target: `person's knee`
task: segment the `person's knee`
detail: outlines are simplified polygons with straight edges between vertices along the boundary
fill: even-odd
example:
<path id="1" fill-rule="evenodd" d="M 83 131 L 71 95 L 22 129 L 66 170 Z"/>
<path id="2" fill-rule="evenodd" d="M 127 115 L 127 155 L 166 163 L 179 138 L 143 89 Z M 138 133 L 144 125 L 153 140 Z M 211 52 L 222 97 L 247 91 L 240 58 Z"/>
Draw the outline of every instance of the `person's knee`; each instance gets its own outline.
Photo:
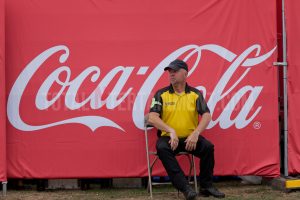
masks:
<path id="1" fill-rule="evenodd" d="M 206 151 L 209 152 L 213 153 L 214 151 L 214 145 L 212 143 L 208 142 L 205 146 Z"/>
<path id="2" fill-rule="evenodd" d="M 156 148 L 158 156 L 159 155 L 163 154 L 169 151 L 170 149 L 169 145 L 165 143 L 161 142 L 159 143 L 157 143 Z"/>

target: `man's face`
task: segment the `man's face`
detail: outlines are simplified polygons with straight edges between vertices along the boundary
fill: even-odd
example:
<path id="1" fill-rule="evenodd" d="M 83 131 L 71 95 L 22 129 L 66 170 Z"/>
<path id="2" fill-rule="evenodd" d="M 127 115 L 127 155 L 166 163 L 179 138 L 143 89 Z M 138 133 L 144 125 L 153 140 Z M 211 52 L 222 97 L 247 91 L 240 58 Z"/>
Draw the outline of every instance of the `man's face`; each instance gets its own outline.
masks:
<path id="1" fill-rule="evenodd" d="M 176 71 L 176 70 L 171 69 L 167 70 L 169 71 L 169 75 L 170 83 L 173 84 L 184 83 L 186 80 L 187 75 L 187 71 L 183 69 L 180 69 Z"/>

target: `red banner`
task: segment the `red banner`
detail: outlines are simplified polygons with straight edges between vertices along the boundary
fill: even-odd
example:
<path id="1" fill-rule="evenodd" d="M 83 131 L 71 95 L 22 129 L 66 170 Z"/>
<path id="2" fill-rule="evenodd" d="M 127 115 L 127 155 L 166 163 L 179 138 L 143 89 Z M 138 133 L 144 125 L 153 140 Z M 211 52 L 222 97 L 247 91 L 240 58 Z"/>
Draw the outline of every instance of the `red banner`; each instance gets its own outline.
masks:
<path id="1" fill-rule="evenodd" d="M 288 172 L 291 174 L 300 174 L 300 117 L 297 115 L 300 111 L 300 103 L 299 105 L 300 97 L 300 84 L 299 80 L 300 74 L 299 67 L 300 69 L 300 60 L 298 54 L 300 51 L 300 43 L 299 39 L 300 29 L 300 18 L 297 12 L 297 7 L 298 9 L 300 5 L 300 1 L 296 1 L 286 0 L 285 3 L 286 17 L 287 39 L 287 49 L 288 57 L 287 55 L 288 69 Z"/>
<path id="2" fill-rule="evenodd" d="M 204 135 L 215 144 L 216 163 L 215 175 L 242 175 L 251 174 L 269 176 L 279 176 L 278 116 L 277 107 L 277 69 L 271 65 L 276 59 L 276 6 L 273 0 L 260 1 L 256 0 L 238 1 L 234 0 L 212 1 L 201 0 L 185 1 L 180 0 L 154 1 L 114 1 L 54 0 L 48 1 L 12 0 L 7 2 L 7 49 L 8 135 L 8 177 L 40 178 L 71 177 L 128 177 L 147 176 L 145 145 L 143 130 L 143 115 L 149 111 L 150 101 L 156 90 L 169 84 L 167 74 L 163 70 L 168 63 L 177 58 L 185 59 L 190 67 L 188 80 L 189 84 L 201 90 L 211 110 L 213 119 Z M 152 129 L 150 142 L 153 147 L 157 136 Z M 164 171 L 161 167 L 155 169 L 154 174 L 160 174 Z"/>
<path id="3" fill-rule="evenodd" d="M 0 0 L 0 88 L 0 118 L 1 116 L 0 125 L 0 181 L 6 181 L 6 129 L 5 131 L 6 124 L 5 99 L 5 52 L 4 31 L 4 0 Z"/>

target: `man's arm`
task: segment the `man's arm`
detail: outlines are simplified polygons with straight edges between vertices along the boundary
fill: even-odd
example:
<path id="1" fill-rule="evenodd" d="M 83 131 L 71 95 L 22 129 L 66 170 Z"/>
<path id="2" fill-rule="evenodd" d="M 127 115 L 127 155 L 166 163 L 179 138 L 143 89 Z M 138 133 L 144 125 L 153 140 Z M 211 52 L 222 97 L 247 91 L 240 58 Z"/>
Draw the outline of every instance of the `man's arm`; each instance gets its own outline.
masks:
<path id="1" fill-rule="evenodd" d="M 186 143 L 186 145 L 185 149 L 189 151 L 195 150 L 196 149 L 196 145 L 200 134 L 205 130 L 211 120 L 211 114 L 208 112 L 207 112 L 203 114 L 201 119 L 197 127 L 188 137 L 185 141 Z"/>
<path id="2" fill-rule="evenodd" d="M 206 129 L 208 125 L 211 120 L 211 114 L 208 112 L 207 112 L 203 114 L 201 119 L 197 127 L 194 132 L 195 132 L 199 135 L 198 136 Z"/>
<path id="3" fill-rule="evenodd" d="M 149 117 L 148 122 L 152 125 L 158 129 L 166 132 L 170 132 L 174 131 L 173 129 L 163 122 L 161 118 L 160 118 L 158 113 L 154 112 L 150 112 L 149 115 Z"/>
<path id="4" fill-rule="evenodd" d="M 149 123 L 158 129 L 166 132 L 170 134 L 170 141 L 169 141 L 171 148 L 173 151 L 177 148 L 178 144 L 178 138 L 174 129 L 163 122 L 159 116 L 159 114 L 155 112 L 150 112 L 149 115 L 148 123 Z"/>

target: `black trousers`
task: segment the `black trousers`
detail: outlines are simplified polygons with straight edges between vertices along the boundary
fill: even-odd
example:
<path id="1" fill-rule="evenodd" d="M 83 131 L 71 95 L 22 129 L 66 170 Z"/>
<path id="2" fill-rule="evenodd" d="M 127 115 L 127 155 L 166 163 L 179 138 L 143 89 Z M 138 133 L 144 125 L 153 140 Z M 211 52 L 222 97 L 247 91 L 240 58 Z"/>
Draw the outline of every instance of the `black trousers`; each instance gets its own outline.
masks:
<path id="1" fill-rule="evenodd" d="M 184 142 L 186 138 L 180 138 L 177 149 L 174 152 L 171 148 L 169 143 L 170 137 L 163 136 L 158 139 L 156 146 L 158 156 L 167 172 L 170 179 L 175 188 L 181 191 L 185 191 L 188 184 L 188 182 L 179 164 L 175 157 L 179 152 L 189 152 L 195 156 L 200 158 L 200 187 L 205 188 L 212 186 L 213 173 L 214 163 L 214 145 L 209 141 L 200 135 L 197 143 L 195 151 L 187 151 L 185 148 L 186 143 Z"/>

